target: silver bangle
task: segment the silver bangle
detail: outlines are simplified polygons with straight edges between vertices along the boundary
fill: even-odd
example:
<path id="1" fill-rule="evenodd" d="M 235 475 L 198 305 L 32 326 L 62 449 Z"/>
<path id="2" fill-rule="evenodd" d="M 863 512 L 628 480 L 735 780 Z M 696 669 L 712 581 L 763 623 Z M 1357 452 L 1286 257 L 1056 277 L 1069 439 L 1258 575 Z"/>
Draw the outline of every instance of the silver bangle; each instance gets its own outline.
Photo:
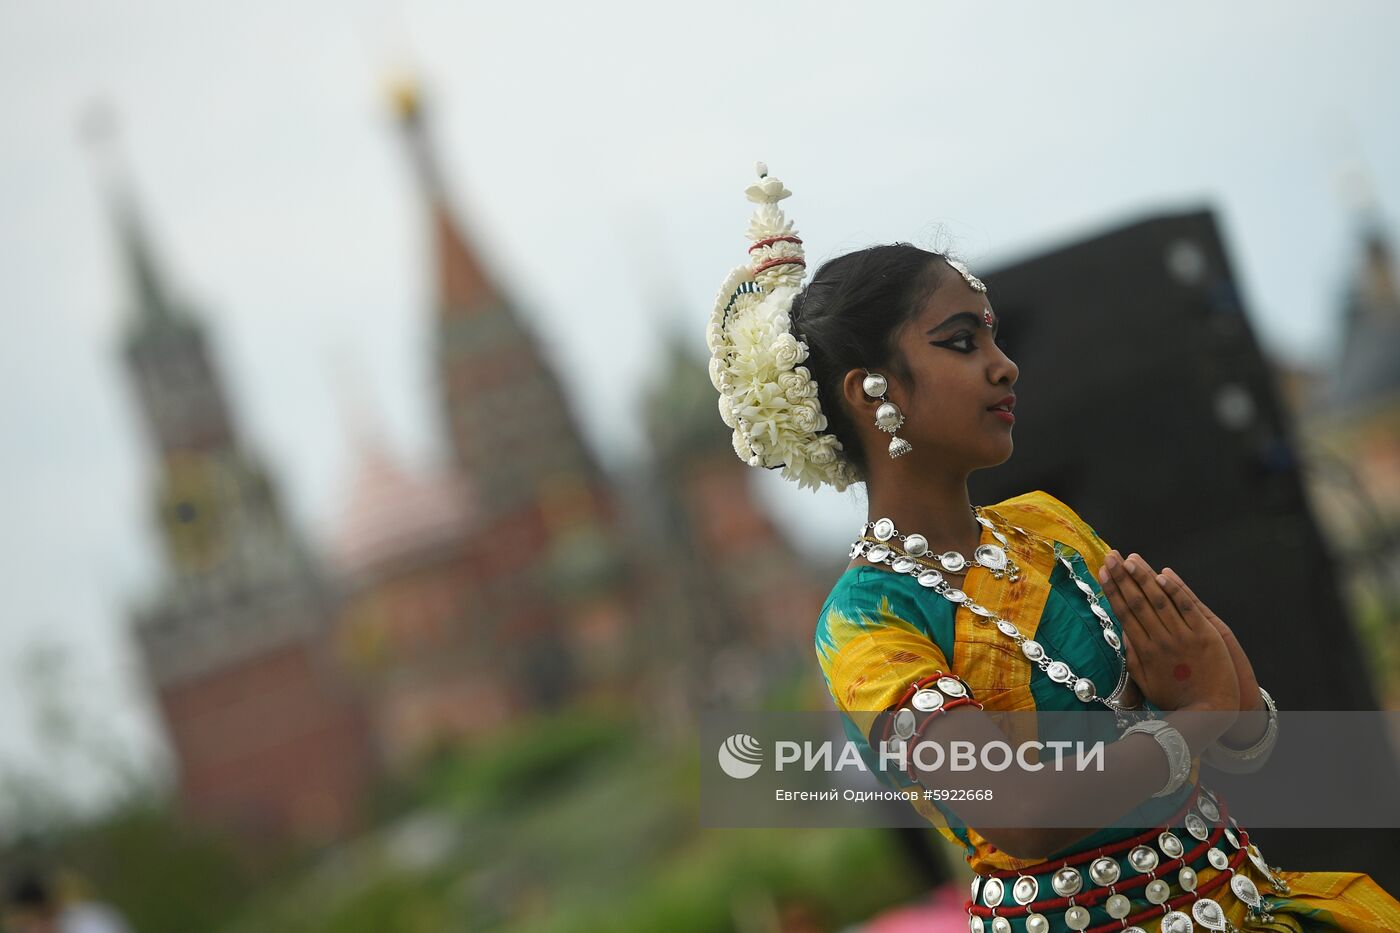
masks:
<path id="1" fill-rule="evenodd" d="M 1169 769 L 1169 777 L 1165 785 L 1157 792 L 1152 795 L 1154 798 L 1168 796 L 1178 790 L 1189 779 L 1192 761 L 1189 745 L 1178 730 L 1163 720 L 1142 720 L 1128 727 L 1121 735 L 1120 739 L 1136 732 L 1150 734 L 1162 749 L 1167 758 Z"/>
<path id="2" fill-rule="evenodd" d="M 1244 773 L 1255 770 L 1264 763 L 1276 742 L 1279 730 L 1277 708 L 1271 696 L 1261 687 L 1259 691 L 1267 712 L 1267 725 L 1263 736 L 1250 747 L 1243 749 L 1232 748 L 1218 740 L 1204 751 L 1202 760 L 1218 769 L 1232 773 Z"/>

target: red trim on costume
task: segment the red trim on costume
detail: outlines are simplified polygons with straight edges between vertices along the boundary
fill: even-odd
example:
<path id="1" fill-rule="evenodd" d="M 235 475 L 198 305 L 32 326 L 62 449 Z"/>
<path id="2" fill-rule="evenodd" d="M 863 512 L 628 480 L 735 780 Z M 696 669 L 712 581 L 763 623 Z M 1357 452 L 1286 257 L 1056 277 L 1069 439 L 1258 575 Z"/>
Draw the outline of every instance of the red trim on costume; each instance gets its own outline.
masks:
<path id="1" fill-rule="evenodd" d="M 895 713 L 908 702 L 918 690 L 943 677 L 952 677 L 962 682 L 956 675 L 939 670 L 911 683 L 911 685 L 900 698 L 885 709 L 881 713 Z M 892 728 L 894 716 L 889 714 L 881 734 L 882 741 L 888 742 Z M 916 728 L 916 734 L 922 727 L 922 722 Z M 981 704 L 972 700 L 979 708 L 983 708 Z M 971 698 L 970 688 L 967 697 Z M 955 700 L 964 698 L 951 698 Z M 930 712 L 939 712 L 935 710 Z"/>
<path id="2" fill-rule="evenodd" d="M 1227 870 L 1222 870 L 1211 880 L 1198 886 L 1195 892 L 1187 892 L 1160 905 L 1154 905 L 1149 908 L 1128 916 L 1121 921 L 1113 920 L 1088 929 L 1084 933 L 1110 933 L 1110 931 L 1120 931 L 1124 928 L 1123 924 L 1133 924 L 1162 916 L 1168 911 L 1178 909 L 1196 900 L 1223 885 L 1233 876 L 1235 867 L 1241 863 L 1245 856 L 1245 849 L 1236 851 L 1235 856 L 1231 859 Z"/>
<path id="3" fill-rule="evenodd" d="M 1018 869 L 998 870 L 986 873 L 984 877 L 1008 878 L 1013 879 L 1023 874 L 1037 874 L 1064 867 L 1076 867 L 1087 864 L 1102 856 L 1115 854 L 1156 839 L 1165 828 L 1170 828 L 1189 811 L 1201 794 L 1202 787 L 1198 784 L 1174 815 L 1164 826 L 1148 830 L 1141 834 L 1107 847 L 1099 847 L 1092 852 L 1079 854 L 1072 858 L 1034 863 Z M 1216 801 L 1221 814 L 1221 831 L 1228 821 L 1228 814 L 1223 803 Z M 1217 832 L 1209 843 L 1199 843 L 1198 848 L 1211 844 L 1221 833 Z"/>
<path id="4" fill-rule="evenodd" d="M 881 744 L 887 744 L 891 734 L 894 715 L 900 707 L 904 706 L 921 687 L 925 686 L 929 683 L 947 675 L 940 670 L 913 682 L 900 699 L 882 711 L 889 714 L 881 731 Z"/>
<path id="5" fill-rule="evenodd" d="M 914 732 L 906 742 L 906 753 L 909 744 L 917 741 L 921 736 L 922 731 L 930 720 L 955 708 L 966 705 L 972 705 L 983 710 L 983 705 L 969 697 L 965 696 L 948 699 L 936 710 L 928 711 L 923 720 L 916 725 Z M 913 767 L 913 755 L 909 755 L 910 765 L 906 772 L 906 776 L 917 786 L 922 786 Z"/>
<path id="6" fill-rule="evenodd" d="M 1223 803 L 1217 800 L 1221 815 L 1221 824 L 1210 838 L 1182 856 L 1161 863 L 1149 874 L 1142 874 L 1111 886 L 1075 895 L 1071 898 L 1063 897 L 1033 902 L 1029 905 L 1002 906 L 991 908 L 976 904 L 969 898 L 965 903 L 965 909 L 973 915 L 989 918 L 994 916 L 1021 917 L 1033 911 L 1040 913 L 1062 909 L 1071 906 L 1095 906 L 1114 894 L 1143 887 L 1159 876 L 1178 869 L 1195 860 L 1220 839 L 1229 823 L 1229 815 Z M 1157 837 L 1164 829 L 1158 828 L 1108 848 L 1101 847 L 1086 857 L 1075 861 L 1057 860 L 1023 868 L 989 873 L 982 877 L 1014 878 L 1024 874 L 1034 875 L 1061 868 L 1080 865 L 1104 855 L 1115 853 Z M 1199 886 L 1195 892 L 1186 892 L 1160 905 L 1155 905 L 1126 918 L 1123 924 L 1116 920 L 1089 929 L 1084 933 L 1108 933 L 1138 921 L 1158 916 L 1162 906 L 1172 909 L 1191 901 L 1224 883 L 1232 871 L 1222 869 L 1218 876 Z M 1248 833 L 1240 828 L 1241 846 L 1230 859 L 1229 869 L 1235 869 L 1247 854 L 1249 844 Z M 1200 786 L 1197 790 L 1192 799 L 1199 795 Z"/>

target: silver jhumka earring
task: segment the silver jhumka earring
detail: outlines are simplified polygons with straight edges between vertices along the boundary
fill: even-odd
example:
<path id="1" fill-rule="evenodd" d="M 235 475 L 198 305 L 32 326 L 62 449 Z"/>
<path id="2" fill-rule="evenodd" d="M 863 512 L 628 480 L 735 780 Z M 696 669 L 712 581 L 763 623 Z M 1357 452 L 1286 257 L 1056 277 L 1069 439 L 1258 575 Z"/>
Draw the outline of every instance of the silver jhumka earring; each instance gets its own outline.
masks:
<path id="1" fill-rule="evenodd" d="M 867 372 L 862 384 L 865 394 L 870 398 L 883 400 L 877 409 L 875 419 L 877 427 L 892 435 L 903 425 L 905 419 L 899 408 L 885 397 L 889 384 L 883 375 Z M 893 459 L 908 453 L 913 449 L 909 442 L 897 436 L 893 436 L 888 447 L 889 456 Z"/>

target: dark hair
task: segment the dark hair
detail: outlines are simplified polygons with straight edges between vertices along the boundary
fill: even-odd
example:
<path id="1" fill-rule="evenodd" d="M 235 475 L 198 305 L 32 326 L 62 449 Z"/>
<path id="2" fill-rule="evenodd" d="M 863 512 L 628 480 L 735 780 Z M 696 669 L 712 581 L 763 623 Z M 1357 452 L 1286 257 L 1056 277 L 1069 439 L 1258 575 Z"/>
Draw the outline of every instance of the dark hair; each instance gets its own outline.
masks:
<path id="1" fill-rule="evenodd" d="M 795 298 L 791 312 L 792 329 L 808 346 L 807 366 L 818 385 L 818 399 L 828 422 L 827 430 L 841 442 L 844 456 L 863 478 L 866 474 L 866 456 L 842 399 L 844 375 L 853 368 L 877 369 L 910 384 L 913 375 L 896 345 L 896 334 L 918 311 L 943 282 L 944 255 L 903 243 L 872 246 L 824 262 L 806 287 Z"/>

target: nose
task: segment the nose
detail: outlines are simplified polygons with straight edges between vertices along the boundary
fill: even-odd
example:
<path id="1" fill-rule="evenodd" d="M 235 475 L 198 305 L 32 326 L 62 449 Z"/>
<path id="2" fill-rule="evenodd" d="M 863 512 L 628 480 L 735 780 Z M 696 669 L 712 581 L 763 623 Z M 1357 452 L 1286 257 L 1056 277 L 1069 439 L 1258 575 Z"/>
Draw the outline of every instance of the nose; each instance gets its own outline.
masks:
<path id="1" fill-rule="evenodd" d="M 1019 367 L 1002 349 L 994 344 L 995 351 L 988 365 L 988 378 L 994 384 L 1005 384 L 1008 388 L 1014 385 L 1019 375 Z"/>

